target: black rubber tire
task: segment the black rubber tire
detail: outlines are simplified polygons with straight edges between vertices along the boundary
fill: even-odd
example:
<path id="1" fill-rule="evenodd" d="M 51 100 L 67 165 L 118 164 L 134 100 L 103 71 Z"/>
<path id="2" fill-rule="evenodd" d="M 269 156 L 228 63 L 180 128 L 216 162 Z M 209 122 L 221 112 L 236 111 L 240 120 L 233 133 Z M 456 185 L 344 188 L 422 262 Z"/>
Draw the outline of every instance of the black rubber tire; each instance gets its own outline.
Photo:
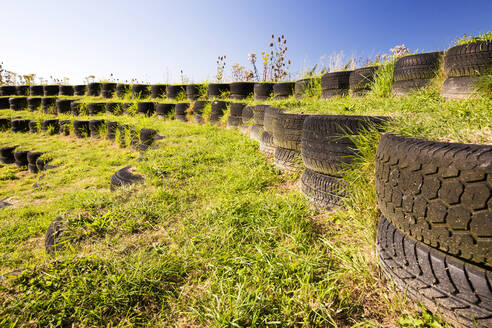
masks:
<path id="1" fill-rule="evenodd" d="M 11 86 L 3 85 L 5 86 L 0 86 L 0 95 L 5 97 L 6 96 L 15 96 L 16 94 L 16 88 L 15 86 Z"/>
<path id="2" fill-rule="evenodd" d="M 88 103 L 87 106 L 88 114 L 91 115 L 95 115 L 100 114 L 105 112 L 106 110 L 105 106 L 106 104 L 102 102 L 96 102 L 92 103 Z"/>
<path id="3" fill-rule="evenodd" d="M 71 85 L 60 85 L 59 88 L 59 95 L 62 96 L 73 96 L 75 92 L 74 87 Z"/>
<path id="4" fill-rule="evenodd" d="M 230 98 L 233 99 L 238 99 L 236 100 L 244 99 L 248 97 L 254 93 L 254 87 L 255 83 L 251 82 L 234 82 L 230 84 Z"/>
<path id="5" fill-rule="evenodd" d="M 273 137 L 273 130 L 274 122 L 277 118 L 278 115 L 283 112 L 283 110 L 272 106 L 268 106 L 265 110 L 264 117 L 263 125 L 265 131 L 272 135 L 272 139 Z"/>
<path id="6" fill-rule="evenodd" d="M 39 126 L 38 122 L 34 121 L 30 121 L 29 124 L 29 132 L 31 133 L 35 133 L 39 132 Z"/>
<path id="7" fill-rule="evenodd" d="M 131 88 L 129 84 L 117 84 L 116 89 L 116 93 L 117 97 L 122 98 L 131 90 Z"/>
<path id="8" fill-rule="evenodd" d="M 30 120 L 22 119 L 11 120 L 11 131 L 13 132 L 17 132 L 24 133 L 29 131 L 29 124 Z"/>
<path id="9" fill-rule="evenodd" d="M 448 100 L 455 99 L 464 99 L 469 97 L 473 95 L 476 90 L 476 85 L 480 78 L 476 76 L 464 76 L 462 77 L 453 77 L 447 78 L 444 82 L 442 86 L 441 95 L 444 99 Z"/>
<path id="10" fill-rule="evenodd" d="M 104 98 L 112 98 L 114 95 L 116 91 L 117 83 L 109 82 L 105 83 L 102 83 L 101 88 L 101 96 Z"/>
<path id="11" fill-rule="evenodd" d="M 87 96 L 98 97 L 101 95 L 102 87 L 101 83 L 96 82 L 92 82 L 87 85 Z"/>
<path id="12" fill-rule="evenodd" d="M 90 120 L 89 123 L 89 129 L 91 138 L 97 138 L 101 137 L 101 133 L 100 132 L 105 126 L 105 121 L 103 120 Z"/>
<path id="13" fill-rule="evenodd" d="M 127 114 L 132 114 L 136 113 L 137 107 L 136 109 L 137 105 L 138 104 L 129 102 L 130 103 L 122 103 L 122 113 Z"/>
<path id="14" fill-rule="evenodd" d="M 73 122 L 74 133 L 76 137 L 81 138 L 85 138 L 89 137 L 90 133 L 89 126 L 89 121 L 85 121 L 75 120 Z"/>
<path id="15" fill-rule="evenodd" d="M 187 99 L 193 101 L 197 99 L 201 96 L 200 93 L 200 86 L 202 85 L 196 84 L 189 84 L 187 85 L 186 86 L 186 93 Z"/>
<path id="16" fill-rule="evenodd" d="M 242 109 L 241 116 L 242 120 L 242 124 L 252 124 L 249 122 L 251 122 L 254 116 L 253 112 L 254 108 L 254 106 L 244 106 Z"/>
<path id="17" fill-rule="evenodd" d="M 43 87 L 42 85 L 32 85 L 34 86 L 30 86 L 30 89 L 29 94 L 31 97 L 36 96 L 44 96 L 44 92 Z"/>
<path id="18" fill-rule="evenodd" d="M 8 118 L 0 118 L 0 131 L 6 131 L 10 130 L 11 126 L 11 120 Z"/>
<path id="19" fill-rule="evenodd" d="M 151 99 L 162 98 L 166 97 L 166 93 L 167 85 L 163 84 L 158 84 L 154 85 L 151 85 L 150 90 L 150 97 Z"/>
<path id="20" fill-rule="evenodd" d="M 189 106 L 190 108 L 190 103 L 179 103 L 175 104 L 175 111 L 176 115 L 186 116 Z"/>
<path id="21" fill-rule="evenodd" d="M 448 50 L 445 57 L 445 71 L 448 77 L 476 76 L 488 71 L 492 68 L 492 41 L 482 41 L 453 47 Z"/>
<path id="22" fill-rule="evenodd" d="M 227 83 L 210 83 L 208 86 L 208 98 L 211 99 L 215 98 L 219 98 L 223 96 L 223 94 L 230 92 L 230 85 Z"/>
<path id="23" fill-rule="evenodd" d="M 431 81 L 431 79 L 417 79 L 419 80 L 398 81 L 394 82 L 393 85 L 393 94 L 396 95 L 404 95 L 409 93 L 426 87 L 430 85 Z"/>
<path id="24" fill-rule="evenodd" d="M 13 164 L 15 161 L 14 152 L 17 147 L 18 146 L 8 146 L 0 148 L 0 162 L 4 164 Z"/>
<path id="25" fill-rule="evenodd" d="M 19 168 L 25 168 L 27 169 L 28 162 L 27 157 L 28 151 L 14 151 L 13 153 L 15 160 L 15 165 Z"/>
<path id="26" fill-rule="evenodd" d="M 424 244 L 480 266 L 492 268 L 492 146 L 436 142 L 385 134 L 380 141 L 376 158 L 376 189 L 379 208 L 385 217 L 391 221 L 397 228 Z"/>
<path id="27" fill-rule="evenodd" d="M 229 128 L 237 128 L 242 125 L 242 119 L 241 117 L 229 116 L 226 123 L 226 127 Z"/>
<path id="28" fill-rule="evenodd" d="M 43 131 L 47 131 L 47 132 L 51 130 L 50 134 L 59 134 L 60 130 L 60 126 L 59 121 L 58 119 L 52 119 L 48 120 L 43 120 L 41 123 L 41 130 Z"/>
<path id="29" fill-rule="evenodd" d="M 352 71 L 343 71 L 339 72 L 325 73 L 321 78 L 322 98 L 327 98 L 340 95 L 342 96 L 347 94 L 349 89 L 349 81 L 350 75 Z"/>
<path id="30" fill-rule="evenodd" d="M 295 89 L 294 93 L 296 98 L 300 98 L 303 97 L 306 91 L 306 89 L 313 85 L 315 79 L 317 79 L 319 84 L 319 78 L 304 78 L 306 79 L 302 79 L 295 82 Z"/>
<path id="31" fill-rule="evenodd" d="M 256 124 L 251 127 L 250 136 L 250 138 L 254 140 L 259 141 L 261 140 L 261 137 L 264 131 L 264 127 L 261 125 L 256 125 Z"/>
<path id="32" fill-rule="evenodd" d="M 59 114 L 70 113 L 71 111 L 71 104 L 73 101 L 74 100 L 61 99 L 57 99 L 56 101 L 56 105 L 57 113 Z"/>
<path id="33" fill-rule="evenodd" d="M 301 152 L 301 146 L 303 126 L 305 119 L 310 115 L 300 114 L 293 114 L 279 113 L 276 118 L 273 122 L 273 132 L 274 142 L 277 147 L 279 147 L 299 152 Z"/>
<path id="34" fill-rule="evenodd" d="M 353 91 L 358 91 L 369 90 L 371 86 L 374 81 L 374 77 L 376 72 L 379 68 L 379 66 L 372 66 L 370 67 L 366 67 L 357 69 L 351 72 L 349 79 L 349 88 Z"/>
<path id="35" fill-rule="evenodd" d="M 311 115 L 304 120 L 301 143 L 302 154 L 304 165 L 311 170 L 321 173 L 335 176 L 339 176 L 345 165 L 353 162 L 354 155 L 357 154 L 356 146 L 347 135 L 355 135 L 374 126 L 379 128 L 389 118 L 385 117 L 363 116 L 327 115 Z"/>
<path id="36" fill-rule="evenodd" d="M 150 97 L 150 85 L 144 84 L 136 84 L 132 85 L 132 98 L 137 99 L 144 99 Z"/>
<path id="37" fill-rule="evenodd" d="M 268 132 L 266 130 L 261 134 L 260 143 L 260 148 L 259 146 L 260 151 L 264 153 L 264 154 L 271 155 L 273 156 L 275 151 L 276 146 L 274 142 L 273 135 Z"/>
<path id="38" fill-rule="evenodd" d="M 77 96 L 85 96 L 87 91 L 87 85 L 75 85 L 74 88 L 74 95 Z"/>
<path id="39" fill-rule="evenodd" d="M 147 116 L 151 116 L 153 115 L 155 110 L 153 102 L 139 102 L 137 105 L 137 111 L 139 114 L 143 114 Z"/>
<path id="40" fill-rule="evenodd" d="M 192 110 L 193 114 L 202 114 L 205 107 L 205 106 L 209 104 L 209 101 L 197 101 L 192 104 Z"/>
<path id="41" fill-rule="evenodd" d="M 35 152 L 31 151 L 27 153 L 28 167 L 28 171 L 32 173 L 38 173 L 39 171 L 36 164 L 37 159 L 43 154 L 40 152 Z"/>
<path id="42" fill-rule="evenodd" d="M 105 109 L 106 113 L 116 115 L 121 115 L 122 112 L 121 103 L 115 102 L 107 102 L 109 103 L 105 103 Z"/>
<path id="43" fill-rule="evenodd" d="M 55 218 L 47 229 L 45 237 L 45 251 L 49 254 L 55 254 L 57 252 L 62 250 L 69 239 L 66 226 L 64 221 L 60 218 Z"/>
<path id="44" fill-rule="evenodd" d="M 157 131 L 153 129 L 149 129 L 143 128 L 140 131 L 140 144 L 138 148 L 143 151 L 148 149 L 148 148 L 152 146 L 154 139 L 157 135 Z"/>
<path id="45" fill-rule="evenodd" d="M 179 115 L 177 113 L 175 119 L 178 121 L 183 122 L 187 122 L 188 120 L 187 116 L 185 115 Z"/>
<path id="46" fill-rule="evenodd" d="M 49 97 L 58 96 L 59 92 L 59 85 L 47 85 L 43 86 L 43 93 L 44 97 Z"/>
<path id="47" fill-rule="evenodd" d="M 295 82 L 280 82 L 273 84 L 273 86 L 274 98 L 279 99 L 283 99 L 293 95 L 295 90 Z"/>
<path id="48" fill-rule="evenodd" d="M 282 148 L 277 146 L 274 153 L 274 165 L 278 168 L 286 172 L 294 173 L 302 170 L 303 168 L 301 153 L 300 152 L 289 149 Z"/>
<path id="49" fill-rule="evenodd" d="M 341 206 L 345 194 L 344 190 L 345 186 L 344 182 L 340 178 L 327 175 L 313 171 L 309 169 L 305 169 L 301 178 L 301 193 L 316 206 L 326 209 L 333 209 Z"/>
<path id="50" fill-rule="evenodd" d="M 186 93 L 186 86 L 184 85 L 169 85 L 167 86 L 166 95 L 168 99 L 175 99 L 181 94 L 185 95 Z"/>
<path id="51" fill-rule="evenodd" d="M 0 97 L 0 109 L 8 109 L 10 108 L 9 97 Z"/>
<path id="52" fill-rule="evenodd" d="M 43 159 L 39 158 L 36 160 L 36 164 L 38 171 L 43 171 L 45 170 L 50 167 L 46 164 L 51 160 L 49 159 Z"/>
<path id="53" fill-rule="evenodd" d="M 70 134 L 70 127 L 72 123 L 70 120 L 62 120 L 59 122 L 60 126 L 60 134 L 67 136 L 71 135 Z"/>
<path id="54" fill-rule="evenodd" d="M 264 117 L 266 108 L 270 107 L 267 105 L 256 105 L 253 110 L 254 124 L 263 126 L 264 124 Z"/>
<path id="55" fill-rule="evenodd" d="M 492 327 L 492 272 L 464 262 L 429 247 L 415 240 L 401 232 L 388 220 L 383 215 L 378 226 L 377 239 L 380 262 L 383 269 L 395 285 L 399 289 L 410 299 L 421 303 L 432 312 L 443 317 L 450 323 L 457 327 Z"/>
<path id="56" fill-rule="evenodd" d="M 166 116 L 173 112 L 175 109 L 175 104 L 164 103 L 160 103 L 156 105 L 156 114 L 159 116 Z"/>
<path id="57" fill-rule="evenodd" d="M 227 106 L 231 103 L 223 101 L 216 100 L 212 102 L 211 107 L 211 111 L 209 119 L 210 123 L 215 124 L 217 124 L 222 116 L 224 115 L 224 111 L 227 111 Z"/>
<path id="58" fill-rule="evenodd" d="M 41 109 L 41 98 L 39 97 L 29 97 L 28 99 L 27 97 L 28 109 L 31 111 L 37 111 Z"/>
<path id="59" fill-rule="evenodd" d="M 246 105 L 245 103 L 232 102 L 229 109 L 229 115 L 235 117 L 241 118 L 243 109 Z"/>
<path id="60" fill-rule="evenodd" d="M 254 99 L 256 100 L 263 101 L 268 99 L 272 96 L 273 92 L 273 87 L 274 83 L 266 82 L 262 83 L 255 83 L 254 86 Z"/>
<path id="61" fill-rule="evenodd" d="M 9 98 L 10 109 L 16 111 L 26 110 L 27 108 L 27 97 L 16 97 L 14 98 Z"/>
<path id="62" fill-rule="evenodd" d="M 437 75 L 442 59 L 442 52 L 433 52 L 431 53 L 425 53 L 405 56 L 398 59 L 395 64 L 393 76 L 393 81 L 404 81 L 426 79 L 432 79 Z"/>
<path id="63" fill-rule="evenodd" d="M 56 97 L 42 97 L 41 100 L 42 111 L 43 113 L 56 114 Z"/>
<path id="64" fill-rule="evenodd" d="M 80 102 L 73 101 L 71 104 L 71 115 L 76 116 L 77 116 L 81 113 L 81 109 L 82 105 Z"/>
<path id="65" fill-rule="evenodd" d="M 107 132 L 106 135 L 106 139 L 111 140 L 115 140 L 118 127 L 118 123 L 113 121 L 107 121 L 106 124 L 106 128 Z"/>
<path id="66" fill-rule="evenodd" d="M 119 170 L 112 176 L 111 181 L 110 187 L 113 192 L 116 188 L 123 186 L 127 186 L 139 183 L 141 183 L 145 180 L 142 176 L 134 174 L 131 171 L 131 166 L 127 166 Z"/>
<path id="67" fill-rule="evenodd" d="M 27 85 L 18 85 L 20 86 L 16 86 L 16 95 L 19 96 L 28 96 L 29 94 L 30 87 Z"/>

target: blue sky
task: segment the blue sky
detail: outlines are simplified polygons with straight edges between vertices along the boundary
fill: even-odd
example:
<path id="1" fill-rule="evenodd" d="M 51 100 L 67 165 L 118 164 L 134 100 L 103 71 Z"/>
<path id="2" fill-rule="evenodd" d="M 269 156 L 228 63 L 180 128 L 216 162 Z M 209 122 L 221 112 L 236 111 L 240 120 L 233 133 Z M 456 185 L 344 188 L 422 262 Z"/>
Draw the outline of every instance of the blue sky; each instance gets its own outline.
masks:
<path id="1" fill-rule="evenodd" d="M 341 51 L 347 56 L 371 57 L 379 53 L 386 53 L 395 45 L 405 44 L 411 51 L 431 51 L 447 49 L 459 35 L 481 33 L 492 30 L 492 0 L 461 1 L 449 0 L 365 1 L 361 0 L 341 1 L 318 1 L 216 0 L 196 1 L 174 0 L 109 1 L 0 0 L 2 31 L 0 35 L 0 58 L 6 68 L 22 74 L 34 73 L 45 78 L 52 76 L 60 78 L 69 77 L 71 83 L 81 83 L 84 77 L 93 74 L 97 79 L 106 79 L 112 73 L 121 80 L 134 78 L 148 82 L 179 82 L 181 69 L 190 81 L 199 82 L 205 80 L 213 81 L 215 77 L 217 55 L 227 55 L 226 75 L 230 75 L 231 65 L 236 62 L 248 67 L 248 53 L 267 50 L 272 33 L 286 35 L 288 48 L 287 57 L 292 60 L 291 70 L 293 79 L 304 68 L 320 62 L 327 62 L 330 56 Z"/>

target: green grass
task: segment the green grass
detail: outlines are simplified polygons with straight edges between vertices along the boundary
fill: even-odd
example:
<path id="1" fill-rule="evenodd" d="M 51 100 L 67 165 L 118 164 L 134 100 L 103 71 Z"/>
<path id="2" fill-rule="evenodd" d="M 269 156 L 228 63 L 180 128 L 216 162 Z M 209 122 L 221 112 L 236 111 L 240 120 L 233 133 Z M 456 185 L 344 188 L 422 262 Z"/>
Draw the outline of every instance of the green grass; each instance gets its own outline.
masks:
<path id="1" fill-rule="evenodd" d="M 462 45 L 476 42 L 485 41 L 491 42 L 492 40 L 492 30 L 475 36 L 470 36 L 465 34 L 463 37 L 457 39 L 454 43 L 454 45 Z"/>

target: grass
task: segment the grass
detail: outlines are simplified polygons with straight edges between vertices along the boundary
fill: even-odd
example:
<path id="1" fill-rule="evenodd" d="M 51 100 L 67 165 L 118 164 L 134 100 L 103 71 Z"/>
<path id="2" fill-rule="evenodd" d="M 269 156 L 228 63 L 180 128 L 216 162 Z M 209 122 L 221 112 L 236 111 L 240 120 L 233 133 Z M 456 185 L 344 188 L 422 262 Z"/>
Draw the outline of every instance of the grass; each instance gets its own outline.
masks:
<path id="1" fill-rule="evenodd" d="M 457 39 L 454 43 L 454 45 L 462 45 L 477 42 L 484 41 L 491 42 L 492 40 L 492 30 L 475 36 L 466 35 L 466 34 L 462 37 Z"/>

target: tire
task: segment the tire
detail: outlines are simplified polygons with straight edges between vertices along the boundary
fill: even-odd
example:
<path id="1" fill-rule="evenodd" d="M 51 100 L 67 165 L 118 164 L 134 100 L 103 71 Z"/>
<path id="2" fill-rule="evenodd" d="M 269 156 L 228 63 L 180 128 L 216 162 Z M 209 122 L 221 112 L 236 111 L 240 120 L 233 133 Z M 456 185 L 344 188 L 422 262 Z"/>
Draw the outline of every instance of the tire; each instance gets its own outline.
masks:
<path id="1" fill-rule="evenodd" d="M 71 114 L 74 116 L 78 116 L 81 112 L 81 110 L 82 104 L 78 102 L 74 101 L 71 104 Z"/>
<path id="2" fill-rule="evenodd" d="M 106 122 L 106 131 L 107 129 L 106 139 L 111 140 L 115 140 L 116 136 L 116 132 L 118 128 L 118 123 L 113 121 L 110 121 Z"/>
<path id="3" fill-rule="evenodd" d="M 41 99 L 42 111 L 43 113 L 56 114 L 56 98 L 54 97 L 44 97 L 42 98 Z"/>
<path id="4" fill-rule="evenodd" d="M 96 102 L 92 103 L 88 103 L 87 106 L 88 114 L 91 115 L 96 115 L 102 113 L 104 113 L 106 110 L 105 106 L 106 104 L 102 102 Z"/>
<path id="5" fill-rule="evenodd" d="M 131 171 L 131 166 L 127 166 L 119 170 L 112 176 L 110 185 L 111 191 L 113 191 L 117 188 L 123 186 L 127 186 L 139 183 L 141 183 L 145 180 L 142 176 L 134 174 Z"/>
<path id="6" fill-rule="evenodd" d="M 44 93 L 43 86 L 39 85 L 33 85 L 35 86 L 30 86 L 30 89 L 29 94 L 31 97 L 36 96 L 44 96 Z"/>
<path id="7" fill-rule="evenodd" d="M 10 108 L 9 97 L 0 97 L 0 109 L 8 109 Z"/>
<path id="8" fill-rule="evenodd" d="M 157 135 L 157 131 L 153 129 L 148 129 L 144 128 L 140 130 L 140 141 L 139 150 L 144 151 L 151 147 L 154 141 L 154 139 Z"/>
<path id="9" fill-rule="evenodd" d="M 246 104 L 244 103 L 240 103 L 232 102 L 229 109 L 229 115 L 235 117 L 241 118 L 242 116 L 242 111 Z"/>
<path id="10" fill-rule="evenodd" d="M 237 128 L 242 125 L 242 120 L 240 117 L 230 116 L 229 115 L 226 125 L 227 128 Z"/>
<path id="11" fill-rule="evenodd" d="M 255 83 L 254 86 L 254 100 L 263 101 L 267 100 L 272 96 L 273 92 L 273 87 L 274 83 L 265 82 L 263 83 Z"/>
<path id="12" fill-rule="evenodd" d="M 363 116 L 327 115 L 311 115 L 304 120 L 301 142 L 302 157 L 304 164 L 308 169 L 321 173 L 335 176 L 339 176 L 345 165 L 353 162 L 354 155 L 357 154 L 356 146 L 347 135 L 355 135 L 373 126 L 379 127 L 388 119 L 384 117 Z"/>
<path id="13" fill-rule="evenodd" d="M 77 96 L 85 96 L 87 91 L 87 85 L 75 85 L 74 88 L 74 95 Z"/>
<path id="14" fill-rule="evenodd" d="M 174 100 L 172 99 L 177 99 L 180 94 L 186 94 L 186 86 L 184 85 L 168 85 L 167 88 L 166 94 L 168 99 Z"/>
<path id="15" fill-rule="evenodd" d="M 11 120 L 8 118 L 0 118 L 0 131 L 6 131 L 10 130 L 11 126 Z"/>
<path id="16" fill-rule="evenodd" d="M 27 85 L 19 85 L 21 86 L 16 86 L 16 95 L 19 96 L 28 96 L 29 94 L 30 87 Z"/>
<path id="17" fill-rule="evenodd" d="M 479 80 L 479 77 L 473 76 L 464 76 L 462 77 L 455 77 L 447 78 L 444 82 L 442 86 L 441 95 L 444 99 L 448 100 L 455 99 L 464 99 L 469 97 L 475 93 L 476 89 L 476 85 Z"/>
<path id="18" fill-rule="evenodd" d="M 301 152 L 301 146 L 303 126 L 305 119 L 310 115 L 298 114 L 291 114 L 279 113 L 273 123 L 273 133 L 274 143 L 279 147 L 291 150 L 298 152 Z"/>
<path id="19" fill-rule="evenodd" d="M 192 111 L 194 114 L 198 114 L 200 115 L 202 114 L 205 107 L 205 106 L 209 104 L 209 101 L 197 101 L 192 104 Z"/>
<path id="20" fill-rule="evenodd" d="M 342 96 L 348 94 L 349 86 L 349 81 L 350 75 L 352 71 L 340 71 L 342 72 L 325 73 L 321 78 L 322 98 L 329 98 L 335 96 Z"/>
<path id="21" fill-rule="evenodd" d="M 243 125 L 250 124 L 251 120 L 253 119 L 254 113 L 253 115 L 254 106 L 244 106 L 241 113 L 242 123 Z"/>
<path id="22" fill-rule="evenodd" d="M 91 138 L 99 138 L 101 135 L 100 131 L 102 130 L 105 125 L 105 121 L 103 120 L 90 120 L 89 123 L 89 129 Z"/>
<path id="23" fill-rule="evenodd" d="M 254 124 L 263 126 L 264 124 L 264 117 L 266 108 L 270 106 L 267 105 L 256 105 L 253 110 Z"/>
<path id="24" fill-rule="evenodd" d="M 98 97 L 99 97 L 101 93 L 102 87 L 101 83 L 95 82 L 91 82 L 93 83 L 89 83 L 87 87 L 87 96 Z"/>
<path id="25" fill-rule="evenodd" d="M 59 95 L 62 96 L 73 96 L 75 92 L 74 87 L 71 85 L 60 85 L 59 88 Z"/>
<path id="26" fill-rule="evenodd" d="M 155 110 L 153 102 L 139 102 L 137 105 L 137 111 L 139 114 L 143 114 L 147 116 L 152 116 Z"/>
<path id="27" fill-rule="evenodd" d="M 264 131 L 264 127 L 261 125 L 256 125 L 256 124 L 251 127 L 250 136 L 250 138 L 254 140 L 259 141 L 261 140 L 261 137 Z"/>
<path id="28" fill-rule="evenodd" d="M 463 45 L 459 45 L 451 48 L 447 51 L 445 58 L 445 71 L 448 77 L 476 76 L 486 72 L 492 68 L 492 41 L 482 41 Z"/>
<path id="29" fill-rule="evenodd" d="M 32 133 L 37 133 L 39 131 L 38 122 L 34 121 L 30 121 L 29 124 L 29 132 Z"/>
<path id="30" fill-rule="evenodd" d="M 112 98 L 114 95 L 116 91 L 117 83 L 113 83 L 110 82 L 106 83 L 102 83 L 101 88 L 101 96 L 104 98 Z"/>
<path id="31" fill-rule="evenodd" d="M 18 119 L 16 120 L 12 120 L 11 123 L 11 131 L 13 132 L 24 133 L 29 131 L 29 120 L 22 119 Z"/>
<path id="32" fill-rule="evenodd" d="M 189 103 L 179 103 L 175 104 L 175 109 L 176 115 L 185 116 L 186 118 L 186 114 L 188 109 L 190 105 Z"/>
<path id="33" fill-rule="evenodd" d="M 10 109 L 16 111 L 26 110 L 27 108 L 27 97 L 16 97 L 14 98 L 9 98 Z"/>
<path id="34" fill-rule="evenodd" d="M 292 95 L 294 94 L 295 86 L 295 82 L 281 82 L 273 84 L 273 86 L 274 98 L 278 99 L 282 99 L 287 98 Z"/>
<path id="35" fill-rule="evenodd" d="M 14 151 L 13 153 L 15 160 L 15 165 L 19 168 L 23 168 L 21 169 L 27 168 L 28 162 L 27 157 L 28 151 Z"/>
<path id="36" fill-rule="evenodd" d="M 230 98 L 238 100 L 247 98 L 248 97 L 254 93 L 254 84 L 256 83 L 250 82 L 234 82 L 230 84 Z"/>
<path id="37" fill-rule="evenodd" d="M 39 97 L 30 97 L 28 98 L 27 99 L 27 105 L 29 110 L 32 111 L 37 111 L 41 109 L 41 98 Z"/>
<path id="38" fill-rule="evenodd" d="M 393 94 L 398 96 L 403 95 L 405 95 L 409 93 L 429 86 L 431 82 L 431 79 L 419 79 L 419 80 L 397 81 L 393 83 Z"/>
<path id="39" fill-rule="evenodd" d="M 117 84 L 116 89 L 116 93 L 117 97 L 122 98 L 124 98 L 127 93 L 131 90 L 130 85 L 126 84 Z"/>
<path id="40" fill-rule="evenodd" d="M 46 164 L 51 160 L 47 159 L 43 159 L 39 158 L 36 160 L 36 164 L 38 171 L 43 171 L 49 168 L 50 167 Z"/>
<path id="41" fill-rule="evenodd" d="M 150 90 L 150 98 L 153 99 L 160 98 L 164 98 L 166 95 L 166 87 L 168 87 L 164 84 L 157 84 L 155 85 L 151 85 Z"/>
<path id="42" fill-rule="evenodd" d="M 224 111 L 226 111 L 229 104 L 229 102 L 215 100 L 215 101 L 212 102 L 211 107 L 211 111 L 209 119 L 210 123 L 215 124 L 217 123 L 224 114 Z"/>
<path id="43" fill-rule="evenodd" d="M 374 76 L 376 72 L 379 68 L 379 66 L 371 66 L 373 67 L 368 67 L 356 69 L 357 70 L 352 71 L 349 77 L 349 88 L 353 91 L 359 92 L 362 91 L 369 90 L 371 86 L 374 81 Z"/>
<path id="44" fill-rule="evenodd" d="M 250 134 L 252 126 L 248 125 L 241 125 L 239 128 L 240 132 L 245 136 L 250 137 Z"/>
<path id="45" fill-rule="evenodd" d="M 57 134 L 59 134 L 60 130 L 59 120 L 57 119 L 52 119 L 48 120 L 43 120 L 41 124 L 41 130 L 47 132 L 48 132 L 52 135 Z"/>
<path id="46" fill-rule="evenodd" d="M 175 105 L 173 104 L 169 104 L 163 103 L 165 104 L 157 104 L 156 108 L 156 112 L 158 116 L 166 116 L 173 112 L 175 109 Z"/>
<path id="47" fill-rule="evenodd" d="M 69 120 L 63 120 L 59 122 L 60 126 L 60 134 L 62 134 L 66 136 L 69 136 L 70 134 L 70 129 L 71 121 Z"/>
<path id="48" fill-rule="evenodd" d="M 210 83 L 208 86 L 208 98 L 211 99 L 218 98 L 222 97 L 224 93 L 229 93 L 230 91 L 230 85 L 226 83 Z"/>
<path id="49" fill-rule="evenodd" d="M 180 115 L 176 114 L 176 120 L 182 122 L 187 122 L 188 120 L 187 116 L 185 115 Z"/>
<path id="50" fill-rule="evenodd" d="M 89 125 L 89 121 L 84 121 L 74 120 L 73 123 L 74 133 L 76 137 L 81 138 L 87 138 L 90 134 Z"/>
<path id="51" fill-rule="evenodd" d="M 261 135 L 260 142 L 260 148 L 259 146 L 260 151 L 268 155 L 272 155 L 273 157 L 275 150 L 276 146 L 275 146 L 273 137 L 270 133 L 265 130 Z"/>
<path id="52" fill-rule="evenodd" d="M 65 245 L 69 239 L 66 226 L 64 221 L 60 218 L 55 218 L 47 229 L 45 237 L 45 251 L 49 254 L 55 254 L 63 249 Z"/>
<path id="53" fill-rule="evenodd" d="M 433 79 L 437 74 L 440 67 L 443 52 L 433 52 L 431 53 L 427 53 L 405 56 L 398 59 L 395 64 L 393 76 L 393 81 L 403 81 L 427 79 Z"/>
<path id="54" fill-rule="evenodd" d="M 296 98 L 300 98 L 304 96 L 305 94 L 306 89 L 310 87 L 314 82 L 315 80 L 313 79 L 318 79 L 318 84 L 319 82 L 319 78 L 305 78 L 307 79 L 302 79 L 295 82 L 295 89 L 294 93 Z"/>
<path id="55" fill-rule="evenodd" d="M 190 85 L 186 85 L 186 91 L 187 99 L 193 101 L 199 98 L 200 96 L 200 86 L 202 85 L 196 84 L 188 84 Z"/>
<path id="56" fill-rule="evenodd" d="M 378 205 L 383 215 L 400 230 L 420 242 L 463 260 L 488 269 L 492 268 L 492 193 L 491 189 L 492 167 L 492 145 L 482 145 L 436 142 L 385 134 L 381 139 L 376 155 L 376 189 Z"/>
<path id="57" fill-rule="evenodd" d="M 150 97 L 150 85 L 142 84 L 136 84 L 132 85 L 132 98 L 137 99 L 144 99 Z"/>
<path id="58" fill-rule="evenodd" d="M 43 87 L 43 93 L 44 97 L 49 97 L 58 96 L 59 92 L 59 86 L 57 85 L 46 85 L 44 86 Z"/>
<path id="59" fill-rule="evenodd" d="M 316 172 L 306 168 L 301 178 L 301 193 L 316 206 L 326 209 L 333 209 L 341 206 L 344 195 L 344 182 L 339 178 Z"/>
<path id="60" fill-rule="evenodd" d="M 15 162 L 14 151 L 17 147 L 18 146 L 8 146 L 0 148 L 0 162 L 2 162 L 4 164 L 12 164 Z"/>
<path id="61" fill-rule="evenodd" d="M 59 114 L 70 113 L 71 111 L 71 104 L 73 100 L 61 99 L 57 99 L 56 101 L 56 105 L 57 113 Z"/>
<path id="62" fill-rule="evenodd" d="M 16 87 L 14 86 L 9 86 L 3 85 L 5 86 L 0 86 L 0 95 L 5 97 L 6 96 L 15 96 L 16 94 Z"/>
<path id="63" fill-rule="evenodd" d="M 39 152 L 34 152 L 30 151 L 27 155 L 28 167 L 28 171 L 32 173 L 38 173 L 39 170 L 38 169 L 36 165 L 36 162 L 38 158 L 43 154 Z"/>
<path id="64" fill-rule="evenodd" d="M 275 107 L 269 106 L 265 109 L 264 119 L 263 122 L 264 130 L 268 132 L 273 138 L 273 130 L 274 122 L 277 118 L 280 113 L 284 110 Z"/>
<path id="65" fill-rule="evenodd" d="M 274 165 L 278 168 L 286 172 L 294 173 L 300 171 L 303 167 L 302 160 L 300 152 L 289 149 L 282 148 L 277 146 L 274 153 Z"/>
<path id="66" fill-rule="evenodd" d="M 435 314 L 441 315 L 450 323 L 458 327 L 492 327 L 492 291 L 491 286 L 492 272 L 461 261 L 453 257 L 424 245 L 401 232 L 388 220 L 383 215 L 378 225 L 377 240 L 380 262 L 383 269 L 396 286 L 409 298 L 422 304 Z"/>
<path id="67" fill-rule="evenodd" d="M 105 109 L 106 113 L 114 115 L 121 115 L 122 111 L 121 108 L 121 104 L 117 102 L 109 102 L 105 104 Z"/>

